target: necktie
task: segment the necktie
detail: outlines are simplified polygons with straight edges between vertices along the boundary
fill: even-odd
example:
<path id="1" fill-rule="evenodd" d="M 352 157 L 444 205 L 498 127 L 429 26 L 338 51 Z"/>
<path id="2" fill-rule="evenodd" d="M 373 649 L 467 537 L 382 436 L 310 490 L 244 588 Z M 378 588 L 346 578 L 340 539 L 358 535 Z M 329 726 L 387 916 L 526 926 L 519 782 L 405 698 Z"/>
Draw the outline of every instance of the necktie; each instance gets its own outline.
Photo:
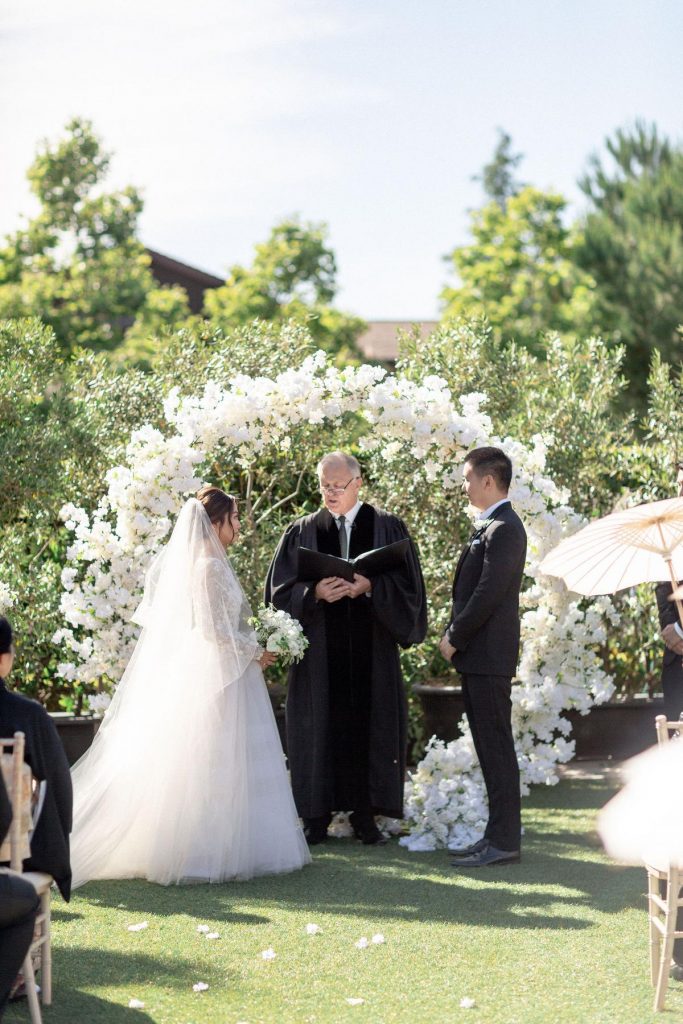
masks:
<path id="1" fill-rule="evenodd" d="M 345 525 L 346 523 L 345 515 L 340 515 L 338 519 L 338 524 L 340 539 L 340 543 L 341 557 L 346 560 L 348 559 L 348 538 Z"/>

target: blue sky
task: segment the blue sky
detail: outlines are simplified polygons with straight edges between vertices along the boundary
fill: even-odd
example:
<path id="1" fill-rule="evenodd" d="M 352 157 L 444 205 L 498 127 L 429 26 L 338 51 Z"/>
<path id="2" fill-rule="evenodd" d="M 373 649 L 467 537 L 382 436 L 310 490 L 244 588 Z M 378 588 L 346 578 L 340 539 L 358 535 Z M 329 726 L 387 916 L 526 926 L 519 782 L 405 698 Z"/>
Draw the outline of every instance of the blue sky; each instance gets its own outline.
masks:
<path id="1" fill-rule="evenodd" d="M 71 115 L 89 116 L 114 156 L 110 184 L 142 186 L 146 201 L 140 234 L 147 245 L 222 275 L 232 263 L 250 261 L 253 244 L 265 238 L 273 222 L 292 213 L 327 222 L 339 265 L 339 305 L 368 318 L 433 318 L 438 312 L 438 295 L 449 274 L 441 256 L 467 238 L 467 210 L 481 202 L 481 188 L 471 180 L 491 154 L 501 125 L 526 157 L 518 172 L 525 181 L 564 192 L 581 209 L 576 179 L 605 136 L 638 117 L 653 120 L 671 137 L 683 142 L 682 2 L 675 0 L 241 0 L 164 0 L 111 0 L 105 5 L 86 0 L 2 0 L 0 7 L 0 234 L 14 229 L 32 207 L 24 175 L 39 139 L 56 136 Z"/>

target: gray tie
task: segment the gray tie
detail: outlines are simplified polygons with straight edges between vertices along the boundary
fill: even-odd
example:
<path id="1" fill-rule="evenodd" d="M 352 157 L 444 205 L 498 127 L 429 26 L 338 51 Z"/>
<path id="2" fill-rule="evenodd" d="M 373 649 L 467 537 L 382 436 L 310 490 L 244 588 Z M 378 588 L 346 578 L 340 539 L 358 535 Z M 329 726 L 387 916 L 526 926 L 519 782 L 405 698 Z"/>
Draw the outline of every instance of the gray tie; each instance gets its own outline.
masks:
<path id="1" fill-rule="evenodd" d="M 341 557 L 346 560 L 348 559 L 348 538 L 345 525 L 346 523 L 345 515 L 340 515 L 338 519 L 338 523 L 340 542 Z"/>

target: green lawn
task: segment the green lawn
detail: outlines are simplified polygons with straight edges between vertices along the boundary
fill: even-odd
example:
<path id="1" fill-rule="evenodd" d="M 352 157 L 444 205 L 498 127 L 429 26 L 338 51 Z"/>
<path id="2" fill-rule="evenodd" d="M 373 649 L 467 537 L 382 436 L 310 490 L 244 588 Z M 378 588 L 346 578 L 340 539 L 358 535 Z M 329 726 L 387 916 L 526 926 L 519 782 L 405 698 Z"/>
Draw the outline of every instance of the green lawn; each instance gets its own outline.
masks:
<path id="1" fill-rule="evenodd" d="M 467 873 L 450 869 L 446 853 L 410 854 L 393 842 L 381 849 L 365 848 L 345 839 L 316 848 L 313 866 L 298 874 L 229 885 L 165 888 L 140 882 L 91 884 L 78 892 L 68 907 L 55 899 L 55 1004 L 44 1013 L 45 1024 L 143 1024 L 271 1024 L 345 1022 L 440 1024 L 642 1024 L 654 1020 L 683 1021 L 683 985 L 671 984 L 665 1016 L 654 1017 L 648 976 L 644 870 L 615 868 L 602 854 L 593 832 L 594 814 L 611 793 L 608 784 L 598 780 L 567 780 L 553 788 L 538 788 L 525 803 L 525 839 L 522 865 Z M 356 940 L 383 932 L 386 942 L 357 950 Z M 8 1010 L 7 1024 L 29 1020 L 26 1006 Z M 207 924 L 221 936 L 212 942 L 196 931 L 198 924 Z M 132 934 L 126 926 L 147 920 L 149 928 Z M 319 924 L 321 934 L 306 935 L 306 923 Z M 144 1001 L 144 1009 L 128 1009 L 132 997 Z M 277 956 L 266 962 L 260 953 L 271 946 Z M 193 993 L 194 982 L 207 982 L 208 991 Z M 476 1000 L 474 1008 L 460 1008 L 463 996 Z M 363 998 L 363 1004 L 348 1005 L 347 998 Z"/>

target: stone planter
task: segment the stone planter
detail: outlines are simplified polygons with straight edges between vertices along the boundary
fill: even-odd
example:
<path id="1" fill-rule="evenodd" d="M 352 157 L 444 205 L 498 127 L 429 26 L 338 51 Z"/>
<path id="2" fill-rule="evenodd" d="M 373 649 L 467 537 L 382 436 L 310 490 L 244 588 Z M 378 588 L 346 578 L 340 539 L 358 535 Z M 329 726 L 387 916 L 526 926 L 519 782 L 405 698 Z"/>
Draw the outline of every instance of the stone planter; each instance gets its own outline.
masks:
<path id="1" fill-rule="evenodd" d="M 428 740 L 433 734 L 446 743 L 461 736 L 460 721 L 465 711 L 461 687 L 453 685 L 437 680 L 427 680 L 422 683 L 413 685 L 412 690 L 419 698 L 423 714 L 425 729 L 425 735 Z"/>
<path id="2" fill-rule="evenodd" d="M 656 716 L 664 713 L 663 699 L 659 698 L 636 697 L 627 700 L 597 705 L 590 710 L 587 715 L 581 715 L 576 711 L 565 712 L 564 716 L 572 723 L 572 732 L 569 738 L 576 741 L 576 759 L 624 759 L 641 752 L 656 743 L 655 725 L 654 721 Z"/>
<path id="3" fill-rule="evenodd" d="M 55 725 L 65 751 L 69 765 L 73 765 L 90 746 L 99 727 L 101 718 L 96 716 L 75 716 L 65 712 L 51 712 L 50 716 Z"/>

